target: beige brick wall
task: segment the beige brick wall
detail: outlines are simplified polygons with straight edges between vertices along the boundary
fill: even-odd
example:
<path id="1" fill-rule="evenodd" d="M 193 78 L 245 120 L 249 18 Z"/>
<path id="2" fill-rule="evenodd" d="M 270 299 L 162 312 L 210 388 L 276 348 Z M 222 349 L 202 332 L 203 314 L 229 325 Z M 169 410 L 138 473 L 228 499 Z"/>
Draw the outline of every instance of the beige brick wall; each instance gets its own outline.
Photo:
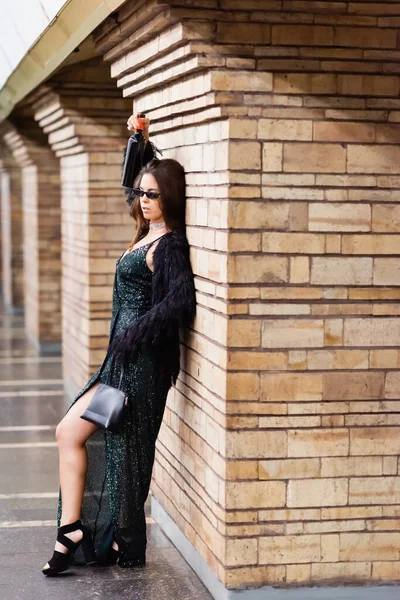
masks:
<path id="1" fill-rule="evenodd" d="M 109 19 L 93 34 L 99 51 L 103 52 L 124 95 L 134 98 L 134 110 L 145 110 L 152 121 L 153 136 L 160 147 L 185 165 L 188 184 L 187 228 L 196 280 L 198 312 L 193 331 L 185 334 L 181 376 L 170 394 L 159 438 L 152 487 L 153 493 L 226 587 L 398 579 L 399 505 L 398 461 L 400 424 L 398 417 L 400 346 L 398 256 L 400 252 L 398 194 L 400 174 L 397 126 L 400 120 L 397 18 L 397 4 L 337 2 L 211 1 L 171 5 L 162 15 L 156 4 L 142 8 L 130 1 L 119 12 L 120 29 Z"/>
<path id="2" fill-rule="evenodd" d="M 261 201 L 267 212 L 269 204 L 281 210 L 282 220 L 245 231 L 233 203 L 231 225 L 241 229 L 245 250 L 232 255 L 232 292 L 239 285 L 240 297 L 231 299 L 242 311 L 230 320 L 234 334 L 233 353 L 251 348 L 265 354 L 265 367 L 242 364 L 246 395 L 251 384 L 255 396 L 243 396 L 242 387 L 230 386 L 238 391 L 226 406 L 237 431 L 235 458 L 254 462 L 254 473 L 242 475 L 241 509 L 248 494 L 253 536 L 258 536 L 258 554 L 245 569 L 230 570 L 227 579 L 233 586 L 255 581 L 262 565 L 284 566 L 262 582 L 284 579 L 288 585 L 316 581 L 396 579 L 395 568 L 398 527 L 395 508 L 399 503 L 397 460 L 399 455 L 397 405 L 399 395 L 397 351 L 400 341 L 400 327 L 395 299 L 399 299 L 398 256 L 400 247 L 395 216 L 398 173 L 395 120 L 399 82 L 397 76 L 385 73 L 383 63 L 371 61 L 377 39 L 384 40 L 386 51 L 375 58 L 388 60 L 396 45 L 391 31 L 357 31 L 357 17 L 345 17 L 354 27 L 340 27 L 344 16 L 329 14 L 331 27 L 271 24 L 272 47 L 255 50 L 260 54 L 284 53 L 295 46 L 296 60 L 258 60 L 257 65 L 274 73 L 272 95 L 245 94 L 245 101 L 254 127 L 263 162 L 259 171 L 256 162 L 243 168 L 260 173 L 261 185 L 254 184 L 252 197 L 246 189 L 246 202 L 249 213 Z M 329 55 L 321 46 L 332 30 L 333 39 L 328 44 L 359 47 L 359 63 L 323 61 Z M 283 453 L 276 458 L 269 434 L 280 432 Z M 258 497 L 261 478 L 276 487 Z M 329 3 L 324 10 L 342 12 L 339 3 Z M 228 378 L 236 382 L 240 372 L 228 372 Z M 272 370 L 268 362 L 279 359 L 283 362 Z M 371 4 L 359 6 L 360 13 L 376 6 Z M 276 525 L 279 531 L 264 533 L 265 528 Z M 308 74 L 292 72 L 301 69 L 315 71 Z M 295 11 L 303 3 L 289 3 Z M 312 55 L 314 64 L 308 64 L 305 57 Z M 251 234 L 254 246 L 246 245 Z M 374 74 L 362 74 L 365 67 Z M 260 461 L 260 447 L 266 454 Z M 323 76 L 324 69 L 335 72 Z M 321 22 L 329 17 L 318 15 Z"/>

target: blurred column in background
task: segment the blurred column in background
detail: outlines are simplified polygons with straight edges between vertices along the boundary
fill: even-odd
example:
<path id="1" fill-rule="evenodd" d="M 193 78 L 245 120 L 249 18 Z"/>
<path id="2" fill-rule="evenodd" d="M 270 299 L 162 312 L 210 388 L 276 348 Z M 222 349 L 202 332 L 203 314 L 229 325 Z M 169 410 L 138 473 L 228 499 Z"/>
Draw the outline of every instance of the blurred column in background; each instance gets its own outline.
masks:
<path id="1" fill-rule="evenodd" d="M 1 179 L 1 235 L 2 277 L 2 288 L 5 307 L 9 312 L 22 313 L 24 309 L 23 237 L 22 206 L 22 189 L 21 170 L 3 138 L 1 169 L 0 175 Z M 3 123 L 2 128 L 2 136 L 9 129 Z"/>
<path id="2" fill-rule="evenodd" d="M 28 104 L 14 113 L 12 123 L 8 122 L 8 131 L 3 138 L 21 171 L 22 179 L 22 197 L 23 223 L 20 242 L 23 250 L 24 275 L 23 280 L 23 300 L 25 316 L 25 330 L 31 341 L 44 353 L 59 351 L 61 346 L 61 250 L 59 162 L 48 145 L 47 138 L 35 122 Z"/>

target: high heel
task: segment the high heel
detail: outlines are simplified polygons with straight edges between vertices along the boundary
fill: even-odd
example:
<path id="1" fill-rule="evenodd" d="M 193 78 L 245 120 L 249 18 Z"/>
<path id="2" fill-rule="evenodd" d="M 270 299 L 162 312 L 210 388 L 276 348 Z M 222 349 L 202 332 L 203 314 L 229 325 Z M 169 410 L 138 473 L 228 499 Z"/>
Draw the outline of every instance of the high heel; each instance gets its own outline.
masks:
<path id="1" fill-rule="evenodd" d="M 113 544 L 115 540 L 114 535 L 114 525 L 110 522 L 101 539 L 96 549 L 96 555 L 99 566 L 108 566 L 116 564 L 119 556 L 119 550 L 112 548 L 112 544 Z"/>
<path id="2" fill-rule="evenodd" d="M 107 557 L 107 564 L 110 565 L 114 565 L 117 563 L 119 556 L 120 555 L 119 550 L 117 550 L 111 546 L 108 550 Z"/>
<path id="3" fill-rule="evenodd" d="M 116 564 L 118 560 L 119 556 L 119 550 L 114 549 L 110 544 L 106 551 L 100 549 L 96 552 L 97 560 L 99 566 L 111 566 Z"/>
<path id="4" fill-rule="evenodd" d="M 144 566 L 146 561 L 145 558 L 145 551 L 140 552 L 134 557 L 130 559 L 124 559 L 119 549 L 117 550 L 110 545 L 107 552 L 107 564 L 110 565 L 118 564 L 118 566 L 122 568 L 126 568 L 138 566 Z M 112 542 L 116 541 L 113 538 Z"/>
<path id="5" fill-rule="evenodd" d="M 100 557 L 97 553 L 98 563 L 101 566 L 111 566 L 117 564 L 122 568 L 127 568 L 137 566 L 144 566 L 146 561 L 145 560 L 145 553 L 142 553 L 136 557 L 132 559 L 128 560 L 123 559 L 119 550 L 117 550 L 110 545 L 105 555 Z"/>
<path id="6" fill-rule="evenodd" d="M 90 532 L 84 525 L 83 527 L 84 531 L 84 535 L 82 539 L 82 548 L 85 560 L 86 565 L 92 565 L 97 564 L 97 560 L 93 542 Z"/>
<path id="7" fill-rule="evenodd" d="M 120 548 L 120 544 L 116 541 L 116 533 L 113 524 L 110 523 L 103 535 L 96 549 L 96 553 L 97 561 L 99 566 L 109 566 L 117 564 L 122 568 L 138 566 L 142 566 L 145 565 L 145 553 L 146 545 L 145 543 L 140 545 L 141 550 L 137 552 L 129 559 L 124 558 L 124 553 L 112 547 L 113 543 L 116 542 Z"/>
<path id="8" fill-rule="evenodd" d="M 65 553 L 54 550 L 52 558 L 48 561 L 49 567 L 41 570 L 46 575 L 55 575 L 65 571 L 69 568 L 72 556 L 79 546 L 82 545 L 82 549 L 85 557 L 86 564 L 96 564 L 96 556 L 90 532 L 84 524 L 79 520 L 74 522 L 60 527 L 57 533 L 57 541 L 67 548 L 67 552 Z M 81 530 L 83 534 L 82 538 L 78 541 L 74 542 L 64 534 L 70 533 L 77 530 Z"/>

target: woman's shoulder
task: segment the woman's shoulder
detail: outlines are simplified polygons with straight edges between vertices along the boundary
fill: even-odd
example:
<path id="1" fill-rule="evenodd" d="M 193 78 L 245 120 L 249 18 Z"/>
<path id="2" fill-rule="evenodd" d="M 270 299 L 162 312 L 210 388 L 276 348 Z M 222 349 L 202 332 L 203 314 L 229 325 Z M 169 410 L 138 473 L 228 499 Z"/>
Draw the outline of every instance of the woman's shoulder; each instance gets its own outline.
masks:
<path id="1" fill-rule="evenodd" d="M 190 247 L 186 236 L 186 232 L 180 229 L 176 229 L 163 235 L 157 243 L 153 256 L 154 266 L 154 275 L 156 279 L 158 274 L 166 269 L 170 272 L 188 268 L 192 269 L 190 261 Z"/>
<path id="2" fill-rule="evenodd" d="M 186 234 L 183 230 L 179 229 L 175 229 L 163 235 L 160 239 L 155 250 L 156 253 L 160 247 L 165 249 L 166 247 L 170 248 L 183 249 L 188 248 L 189 244 L 187 239 Z"/>

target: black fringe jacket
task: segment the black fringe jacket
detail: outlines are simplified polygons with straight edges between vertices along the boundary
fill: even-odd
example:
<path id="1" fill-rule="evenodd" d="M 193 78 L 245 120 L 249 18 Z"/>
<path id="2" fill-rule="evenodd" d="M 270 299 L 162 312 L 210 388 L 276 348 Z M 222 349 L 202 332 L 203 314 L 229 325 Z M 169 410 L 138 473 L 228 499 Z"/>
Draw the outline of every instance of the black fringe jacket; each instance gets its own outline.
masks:
<path id="1" fill-rule="evenodd" d="M 125 365 L 132 360 L 142 351 L 150 351 L 160 358 L 160 377 L 162 382 L 175 385 L 180 369 L 180 354 L 179 327 L 186 327 L 190 325 L 196 314 L 196 299 L 193 273 L 190 261 L 189 245 L 185 233 L 181 230 L 174 230 L 163 235 L 156 246 L 153 255 L 154 269 L 152 279 L 152 307 L 111 341 L 108 350 L 119 361 Z"/>

